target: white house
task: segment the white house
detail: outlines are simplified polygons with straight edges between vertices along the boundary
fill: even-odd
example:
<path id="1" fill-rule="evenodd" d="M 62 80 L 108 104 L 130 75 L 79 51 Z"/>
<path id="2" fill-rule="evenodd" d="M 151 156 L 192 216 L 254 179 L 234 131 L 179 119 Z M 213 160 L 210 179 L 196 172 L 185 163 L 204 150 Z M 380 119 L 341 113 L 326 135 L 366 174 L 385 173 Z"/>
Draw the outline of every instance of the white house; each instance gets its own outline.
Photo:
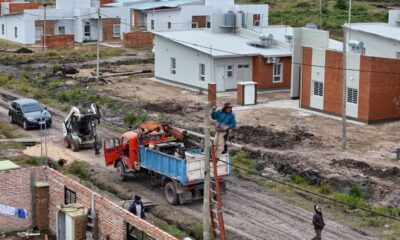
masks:
<path id="1" fill-rule="evenodd" d="M 242 27 L 242 15 L 231 13 L 212 15 L 211 29 L 200 29 L 165 31 L 155 31 L 155 44 L 154 48 L 155 58 L 155 74 L 157 78 L 178 83 L 200 89 L 207 89 L 209 83 L 216 82 L 218 92 L 236 89 L 238 82 L 247 81 L 256 81 L 259 88 L 288 88 L 290 84 L 291 62 L 291 42 L 277 40 L 284 38 L 285 26 L 271 27 L 258 31 L 249 30 Z"/>
<path id="2" fill-rule="evenodd" d="M 48 8 L 46 11 L 46 35 L 56 35 L 73 34 L 76 42 L 81 42 L 94 40 L 98 40 L 98 11 L 99 1 L 85 0 L 56 0 L 56 8 Z M 44 32 L 44 9 L 24 9 L 19 12 L 11 13 L 7 12 L 7 7 L 2 5 L 2 15 L 0 15 L 0 39 L 3 39 L 16 42 L 23 44 L 33 44 L 39 40 Z M 126 23 L 130 21 L 130 12 L 129 8 L 120 7 L 122 8 L 100 8 L 101 24 L 101 30 L 100 40 L 113 40 L 122 39 L 123 32 L 130 32 L 130 27 Z"/>
<path id="3" fill-rule="evenodd" d="M 345 24 L 346 36 L 348 40 L 358 41 L 363 43 L 363 48 L 362 50 L 365 55 L 400 59 L 400 10 L 389 10 L 389 18 L 388 23 L 357 23 Z"/>
<path id="4" fill-rule="evenodd" d="M 248 28 L 253 27 L 264 27 L 268 26 L 268 5 L 264 4 L 252 4 L 238 5 L 234 4 L 234 0 L 172 0 L 160 1 L 150 0 L 146 1 L 124 0 L 118 0 L 114 3 L 106 5 L 118 7 L 125 6 L 131 8 L 133 12 L 133 25 L 138 28 L 143 28 L 151 31 L 198 28 L 210 28 L 211 24 L 211 15 L 224 13 L 229 11 L 240 12 L 243 18 L 242 23 L 248 25 Z"/>

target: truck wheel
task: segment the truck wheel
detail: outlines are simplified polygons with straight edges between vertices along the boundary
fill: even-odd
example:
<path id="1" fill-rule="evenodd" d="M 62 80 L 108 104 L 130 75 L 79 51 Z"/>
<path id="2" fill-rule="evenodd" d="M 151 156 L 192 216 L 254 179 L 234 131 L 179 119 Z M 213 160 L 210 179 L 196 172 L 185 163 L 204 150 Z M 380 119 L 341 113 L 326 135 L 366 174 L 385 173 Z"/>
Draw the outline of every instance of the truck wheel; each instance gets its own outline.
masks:
<path id="1" fill-rule="evenodd" d="M 79 142 L 77 140 L 71 139 L 70 144 L 71 142 L 71 147 L 72 151 L 76 152 L 79 151 Z"/>
<path id="2" fill-rule="evenodd" d="M 71 137 L 69 136 L 65 136 L 64 139 L 64 146 L 67 148 L 71 148 Z"/>
<path id="3" fill-rule="evenodd" d="M 125 168 L 121 160 L 117 162 L 117 167 L 116 165 L 118 177 L 121 182 L 122 182 L 126 181 Z"/>
<path id="4" fill-rule="evenodd" d="M 168 203 L 172 205 L 177 205 L 178 203 L 178 196 L 176 190 L 176 188 L 174 182 L 168 182 L 165 186 L 164 191 L 165 197 Z"/>

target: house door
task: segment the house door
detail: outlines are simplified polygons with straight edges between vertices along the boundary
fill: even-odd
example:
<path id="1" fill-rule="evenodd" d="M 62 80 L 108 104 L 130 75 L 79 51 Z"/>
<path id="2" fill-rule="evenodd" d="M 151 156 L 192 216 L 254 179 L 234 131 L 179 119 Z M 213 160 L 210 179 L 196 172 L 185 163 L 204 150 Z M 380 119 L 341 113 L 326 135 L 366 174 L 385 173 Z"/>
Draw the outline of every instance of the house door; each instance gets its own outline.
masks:
<path id="1" fill-rule="evenodd" d="M 220 65 L 217 65 L 216 68 L 216 77 L 217 91 L 220 92 L 225 91 L 225 77 L 224 72 L 225 74 L 225 70 L 224 66 Z"/>
<path id="2" fill-rule="evenodd" d="M 43 34 L 43 28 L 41 27 L 36 27 L 35 30 L 35 40 L 40 41 L 41 38 Z"/>
<path id="3" fill-rule="evenodd" d="M 60 240 L 66 240 L 66 226 L 65 217 L 65 213 L 61 211 L 59 211 L 57 221 L 58 219 L 57 226 L 57 239 Z"/>
<path id="4" fill-rule="evenodd" d="M 240 64 L 239 66 L 238 64 L 237 77 L 237 82 L 241 82 L 248 81 L 252 80 L 251 79 L 250 75 L 251 77 L 250 65 L 246 64 Z"/>

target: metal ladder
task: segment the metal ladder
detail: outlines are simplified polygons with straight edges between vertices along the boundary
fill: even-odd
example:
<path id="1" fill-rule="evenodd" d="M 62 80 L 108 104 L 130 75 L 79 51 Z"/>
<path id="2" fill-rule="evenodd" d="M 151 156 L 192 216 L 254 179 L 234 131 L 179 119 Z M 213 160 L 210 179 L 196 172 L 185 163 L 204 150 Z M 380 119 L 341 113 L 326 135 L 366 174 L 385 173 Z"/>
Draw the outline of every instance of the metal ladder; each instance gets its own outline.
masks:
<path id="1" fill-rule="evenodd" d="M 213 173 L 214 179 L 210 179 L 210 211 L 211 225 L 213 233 L 214 239 L 225 240 L 225 232 L 223 216 L 222 203 L 221 199 L 219 179 L 217 171 L 217 161 L 215 155 L 215 149 L 213 144 L 211 150 L 211 155 L 213 167 Z"/>

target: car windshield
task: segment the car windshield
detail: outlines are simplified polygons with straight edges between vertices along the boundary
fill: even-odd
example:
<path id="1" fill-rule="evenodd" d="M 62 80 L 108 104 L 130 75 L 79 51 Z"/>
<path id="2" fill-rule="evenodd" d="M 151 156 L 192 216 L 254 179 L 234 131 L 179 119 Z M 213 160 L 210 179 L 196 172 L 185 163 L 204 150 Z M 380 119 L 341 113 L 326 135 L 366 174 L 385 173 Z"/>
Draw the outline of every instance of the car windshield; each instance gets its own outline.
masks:
<path id="1" fill-rule="evenodd" d="M 22 105 L 22 110 L 24 113 L 35 112 L 44 110 L 43 106 L 37 103 L 33 103 L 33 104 Z"/>

